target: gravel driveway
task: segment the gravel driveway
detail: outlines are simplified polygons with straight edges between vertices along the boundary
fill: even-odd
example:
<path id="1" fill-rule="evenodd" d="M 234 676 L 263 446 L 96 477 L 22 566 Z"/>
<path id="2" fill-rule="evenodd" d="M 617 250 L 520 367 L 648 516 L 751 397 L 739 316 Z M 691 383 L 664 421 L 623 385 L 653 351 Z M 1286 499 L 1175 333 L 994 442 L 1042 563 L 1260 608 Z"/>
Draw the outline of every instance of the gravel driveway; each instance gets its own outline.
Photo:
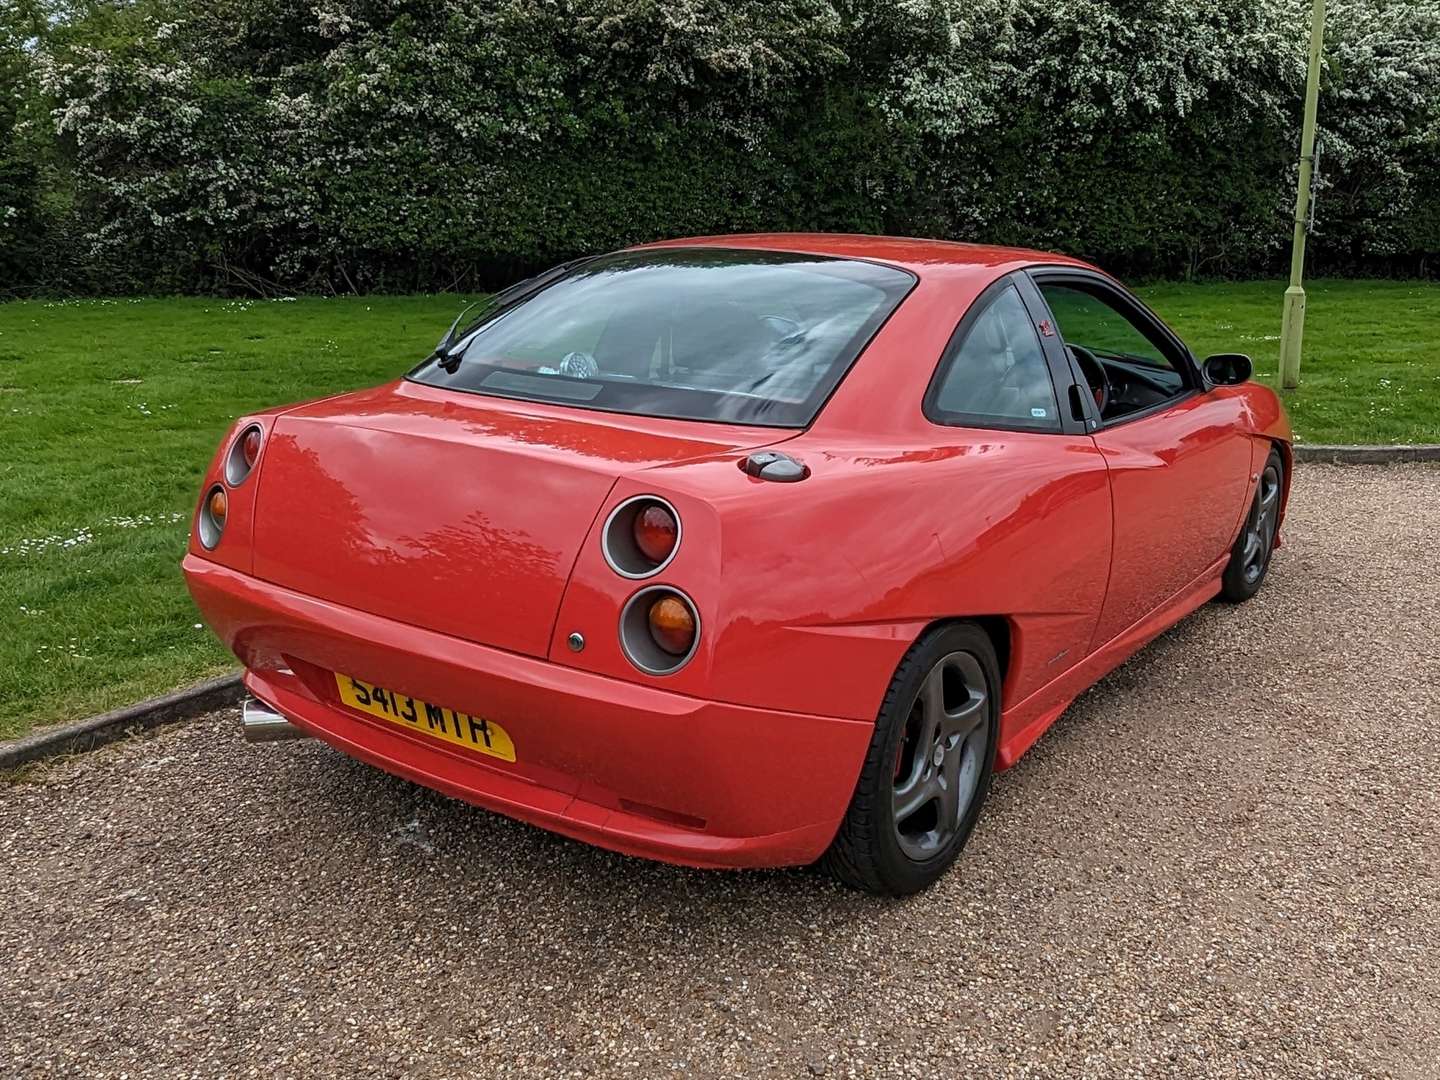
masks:
<path id="1" fill-rule="evenodd" d="M 1207 606 L 1080 700 L 1017 768 L 998 778 L 988 811 L 956 871 L 926 895 L 890 904 L 846 891 L 811 872 L 709 873 L 674 869 L 604 853 L 459 804 L 352 762 L 316 743 L 245 747 L 230 712 L 0 782 L 0 1073 L 117 1076 L 591 1076 L 1440 1077 L 1440 469 L 1308 467 L 1301 474 L 1283 549 L 1261 596 L 1242 608 Z"/>

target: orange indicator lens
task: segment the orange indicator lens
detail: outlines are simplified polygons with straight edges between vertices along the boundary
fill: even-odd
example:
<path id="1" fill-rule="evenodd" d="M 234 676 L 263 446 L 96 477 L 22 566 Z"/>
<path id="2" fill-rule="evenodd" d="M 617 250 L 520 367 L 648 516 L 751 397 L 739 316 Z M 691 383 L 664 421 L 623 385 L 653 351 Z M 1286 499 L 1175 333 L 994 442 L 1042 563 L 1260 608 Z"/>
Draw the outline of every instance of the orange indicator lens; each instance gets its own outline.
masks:
<path id="1" fill-rule="evenodd" d="M 649 610 L 648 619 L 652 637 L 656 644 L 667 653 L 678 656 L 688 653 L 694 643 L 696 630 L 694 617 L 687 605 L 675 596 L 665 596 L 652 604 Z"/>

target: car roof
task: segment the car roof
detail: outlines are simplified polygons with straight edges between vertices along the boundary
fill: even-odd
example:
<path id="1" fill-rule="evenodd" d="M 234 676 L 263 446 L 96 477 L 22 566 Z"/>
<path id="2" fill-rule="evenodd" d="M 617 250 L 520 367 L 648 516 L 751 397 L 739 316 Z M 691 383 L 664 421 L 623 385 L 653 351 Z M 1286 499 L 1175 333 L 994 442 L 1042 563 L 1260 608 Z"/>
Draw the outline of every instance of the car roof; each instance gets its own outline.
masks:
<path id="1" fill-rule="evenodd" d="M 669 240 L 636 246 L 643 248 L 662 247 L 709 247 L 758 249 L 871 260 L 902 267 L 922 277 L 941 271 L 948 275 L 973 275 L 992 278 L 1014 269 L 1039 265 L 1062 265 L 1094 269 L 1089 264 L 1068 256 L 1021 248 L 974 244 L 932 239 L 855 234 L 779 232 L 704 236 Z"/>

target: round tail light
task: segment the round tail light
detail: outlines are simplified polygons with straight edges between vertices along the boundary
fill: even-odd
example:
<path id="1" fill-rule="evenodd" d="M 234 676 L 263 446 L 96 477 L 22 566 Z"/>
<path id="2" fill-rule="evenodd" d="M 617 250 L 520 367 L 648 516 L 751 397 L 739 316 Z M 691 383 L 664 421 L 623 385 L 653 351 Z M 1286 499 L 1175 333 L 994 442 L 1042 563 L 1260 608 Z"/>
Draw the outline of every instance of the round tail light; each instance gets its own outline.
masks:
<path id="1" fill-rule="evenodd" d="M 220 541 L 228 512 L 228 498 L 223 488 L 217 484 L 208 491 L 202 503 L 197 520 L 197 531 L 201 544 L 207 549 L 213 549 Z"/>
<path id="2" fill-rule="evenodd" d="M 612 510 L 601 533 L 603 554 L 609 566 L 620 576 L 635 579 L 648 578 L 658 573 L 673 560 L 680 544 L 683 530 L 679 516 L 672 505 L 656 496 L 643 495 L 624 500 Z"/>
<path id="3" fill-rule="evenodd" d="M 678 540 L 679 530 L 678 520 L 668 507 L 659 503 L 650 503 L 636 514 L 632 528 L 635 544 L 640 553 L 657 566 L 665 562 L 674 550 Z"/>
<path id="4" fill-rule="evenodd" d="M 641 590 L 631 597 L 622 610 L 619 629 L 622 648 L 629 661 L 643 672 L 653 675 L 668 675 L 680 669 L 692 658 L 698 646 L 701 627 L 694 603 L 685 594 L 666 586 L 653 586 Z"/>
<path id="5" fill-rule="evenodd" d="M 225 459 L 224 470 L 224 479 L 232 487 L 236 487 L 245 481 L 258 460 L 263 444 L 263 433 L 259 425 L 251 425 L 243 430 L 231 445 Z"/>
<path id="6" fill-rule="evenodd" d="M 687 605 L 675 595 L 665 595 L 655 600 L 650 606 L 648 612 L 648 622 L 652 638 L 661 649 L 675 656 L 683 656 L 689 652 L 695 642 L 696 626 L 694 617 Z"/>

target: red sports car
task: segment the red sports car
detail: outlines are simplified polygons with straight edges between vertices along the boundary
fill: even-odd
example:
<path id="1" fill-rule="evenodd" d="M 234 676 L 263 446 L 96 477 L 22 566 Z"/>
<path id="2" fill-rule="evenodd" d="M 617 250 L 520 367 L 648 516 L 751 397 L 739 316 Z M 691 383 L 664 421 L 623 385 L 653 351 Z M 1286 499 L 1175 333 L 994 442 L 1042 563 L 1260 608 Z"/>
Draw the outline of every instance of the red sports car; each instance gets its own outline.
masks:
<path id="1" fill-rule="evenodd" d="M 971 833 L 995 770 L 1011 766 L 1078 694 L 1165 628 L 1215 596 L 1244 601 L 1262 586 L 1287 498 L 1291 433 L 1275 393 L 1251 382 L 1248 358 L 1226 353 L 1201 361 L 1137 298 L 1103 272 L 1064 256 L 921 240 L 826 235 L 758 235 L 679 240 L 573 262 L 500 293 L 399 382 L 239 419 L 207 472 L 183 569 L 197 605 L 246 668 L 248 738 L 312 735 L 381 768 L 492 810 L 619 851 L 690 865 L 728 867 L 823 863 L 846 882 L 882 894 L 911 893 L 943 874 Z"/>

